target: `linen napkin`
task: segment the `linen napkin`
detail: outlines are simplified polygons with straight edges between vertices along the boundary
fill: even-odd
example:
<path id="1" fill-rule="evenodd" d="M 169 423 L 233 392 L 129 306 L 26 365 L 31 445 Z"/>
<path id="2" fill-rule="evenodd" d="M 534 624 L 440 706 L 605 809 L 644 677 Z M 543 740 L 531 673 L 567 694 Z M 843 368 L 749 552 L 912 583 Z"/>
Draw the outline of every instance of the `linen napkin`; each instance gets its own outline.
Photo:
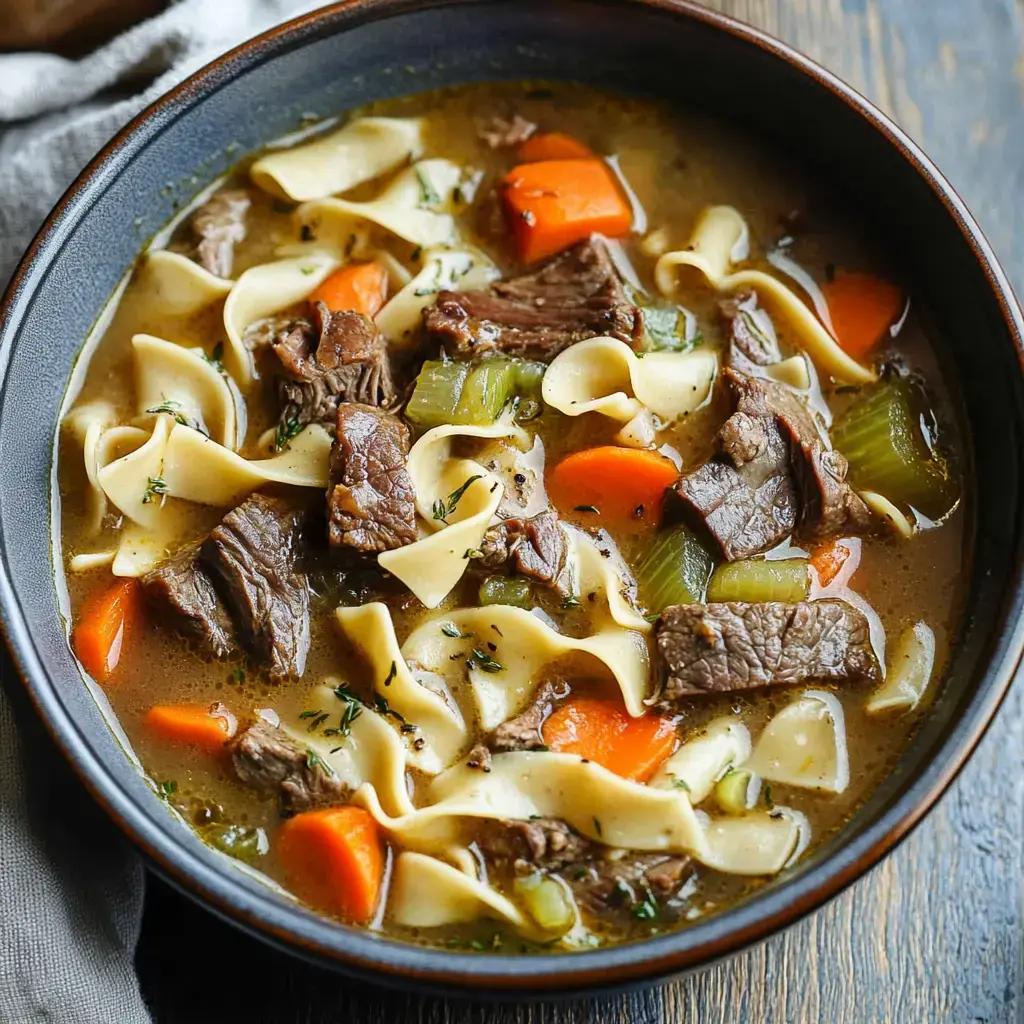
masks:
<path id="1" fill-rule="evenodd" d="M 0 650 L 0 1020 L 6 1024 L 139 1024 L 150 1020 L 134 971 L 133 956 L 140 929 L 144 889 L 142 864 L 75 778 L 33 712 L 5 651 Z M 47 213 L 97 150 L 133 116 L 179 81 L 231 47 L 286 18 L 322 5 L 294 0 L 182 0 L 78 61 L 40 52 L 0 55 L 0 290 L 4 287 Z"/>

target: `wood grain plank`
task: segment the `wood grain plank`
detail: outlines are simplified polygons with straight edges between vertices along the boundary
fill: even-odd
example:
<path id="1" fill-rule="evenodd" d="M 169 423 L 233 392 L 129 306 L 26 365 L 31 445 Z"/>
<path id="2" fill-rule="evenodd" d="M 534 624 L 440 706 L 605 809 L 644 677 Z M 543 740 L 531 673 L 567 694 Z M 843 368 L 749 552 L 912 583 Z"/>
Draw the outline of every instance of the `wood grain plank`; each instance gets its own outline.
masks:
<path id="1" fill-rule="evenodd" d="M 949 1021 L 965 1024 L 1008 1024 L 1024 1016 L 1022 958 L 1024 851 L 1024 689 L 1018 686 L 972 762 L 940 806 L 897 852 L 839 899 L 786 933 L 726 963 L 656 989 L 599 1001 L 497 1006 L 378 993 L 281 957 L 192 907 L 157 882 L 151 892 L 139 962 L 145 991 L 159 994 L 158 1021 L 230 1020 L 370 1024 L 399 1020 L 428 1024 L 643 1024 L 666 1021 L 676 1024 L 912 1022 Z M 1024 74 L 1024 0 L 708 0 L 707 4 L 776 34 L 835 71 L 893 116 L 932 155 L 973 209 L 1017 286 L 1024 290 L 1024 205 L 1016 202 L 1024 177 Z M 220 988 L 195 973 L 195 962 L 215 964 L 222 953 L 248 965 L 246 985 Z"/>

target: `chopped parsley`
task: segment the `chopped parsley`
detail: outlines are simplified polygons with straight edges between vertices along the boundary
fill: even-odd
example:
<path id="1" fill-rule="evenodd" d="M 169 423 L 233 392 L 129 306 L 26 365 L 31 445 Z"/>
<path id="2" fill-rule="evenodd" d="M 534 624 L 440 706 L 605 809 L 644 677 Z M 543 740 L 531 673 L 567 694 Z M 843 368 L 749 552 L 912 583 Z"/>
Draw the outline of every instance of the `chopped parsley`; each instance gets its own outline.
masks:
<path id="1" fill-rule="evenodd" d="M 312 770 L 317 767 L 325 774 L 331 777 L 336 776 L 333 770 L 312 748 L 306 747 L 306 767 Z"/>
<path id="2" fill-rule="evenodd" d="M 467 479 L 462 485 L 451 492 L 446 499 L 437 499 L 433 502 L 432 513 L 434 520 L 440 521 L 448 525 L 447 520 L 455 511 L 466 490 L 477 480 L 483 478 L 483 474 L 475 474 Z"/>
<path id="3" fill-rule="evenodd" d="M 418 726 L 408 722 L 403 715 L 391 708 L 386 698 L 380 695 L 375 695 L 374 700 L 374 704 L 377 711 L 383 716 L 393 718 L 400 726 L 401 733 L 411 733 L 417 731 Z"/>
<path id="4" fill-rule="evenodd" d="M 307 727 L 307 731 L 314 732 L 318 730 L 327 720 L 330 717 L 328 712 L 318 712 L 311 720 Z"/>
<path id="5" fill-rule="evenodd" d="M 172 780 L 169 780 L 158 783 L 157 788 L 158 794 L 161 799 L 167 801 L 178 790 L 177 782 Z"/>
<path id="6" fill-rule="evenodd" d="M 563 600 L 561 607 L 565 610 L 570 610 L 578 608 L 582 605 L 580 601 L 575 595 L 570 595 Z"/>
<path id="7" fill-rule="evenodd" d="M 463 639 L 471 637 L 472 633 L 462 633 L 457 626 L 450 622 L 446 622 L 441 625 L 441 631 L 445 636 L 456 639 Z"/>
<path id="8" fill-rule="evenodd" d="M 484 554 L 480 549 L 474 548 L 468 548 L 465 552 L 463 557 L 467 560 L 480 559 L 484 558 Z"/>
<path id="9" fill-rule="evenodd" d="M 147 409 L 147 413 L 153 414 L 166 413 L 172 415 L 177 423 L 188 426 L 191 425 L 189 421 L 181 412 L 181 406 L 179 402 L 172 400 L 166 400 L 158 405 Z"/>
<path id="10" fill-rule="evenodd" d="M 658 915 L 658 904 L 653 894 L 650 889 L 646 889 L 644 899 L 636 902 L 635 901 L 630 910 L 631 915 L 639 920 L 654 920 Z"/>
<path id="11" fill-rule="evenodd" d="M 227 373 L 222 363 L 224 348 L 224 341 L 218 341 L 214 347 L 212 354 L 208 355 L 205 351 L 201 353 L 204 360 L 214 368 L 217 372 L 226 377 Z"/>
<path id="12" fill-rule="evenodd" d="M 151 503 L 158 495 L 161 499 L 161 504 L 165 497 L 169 492 L 169 488 L 165 480 L 161 477 L 148 477 L 145 491 L 142 500 L 142 504 L 146 504 Z"/>
<path id="13" fill-rule="evenodd" d="M 339 734 L 345 737 L 349 737 L 351 730 L 351 724 L 362 714 L 363 708 L 361 704 L 355 696 L 351 694 L 346 686 L 342 684 L 335 688 L 333 692 L 346 705 L 340 717 L 340 724 L 337 730 L 327 730 L 324 734 Z"/>
<path id="14" fill-rule="evenodd" d="M 236 683 L 242 683 L 245 679 L 245 671 L 240 667 L 235 667 L 231 673 L 232 680 Z"/>
<path id="15" fill-rule="evenodd" d="M 313 718 L 320 714 L 320 709 L 313 710 L 305 710 L 300 713 L 298 717 L 301 719 Z"/>
<path id="16" fill-rule="evenodd" d="M 300 433 L 303 428 L 297 417 L 293 416 L 278 424 L 275 435 L 275 450 L 280 451 L 286 447 L 292 439 L 293 439 Z"/>
<path id="17" fill-rule="evenodd" d="M 650 613 L 644 616 L 645 620 L 651 623 L 656 622 L 660 617 L 660 613 Z"/>
<path id="18" fill-rule="evenodd" d="M 472 657 L 469 663 L 470 667 L 476 667 L 485 672 L 490 673 L 496 673 L 503 670 L 504 666 L 493 658 L 490 653 L 482 651 L 478 648 L 473 648 L 472 653 Z"/>
<path id="19" fill-rule="evenodd" d="M 421 190 L 420 205 L 427 207 L 436 206 L 442 203 L 442 196 L 438 193 L 429 179 L 420 168 L 416 168 L 416 174 Z"/>

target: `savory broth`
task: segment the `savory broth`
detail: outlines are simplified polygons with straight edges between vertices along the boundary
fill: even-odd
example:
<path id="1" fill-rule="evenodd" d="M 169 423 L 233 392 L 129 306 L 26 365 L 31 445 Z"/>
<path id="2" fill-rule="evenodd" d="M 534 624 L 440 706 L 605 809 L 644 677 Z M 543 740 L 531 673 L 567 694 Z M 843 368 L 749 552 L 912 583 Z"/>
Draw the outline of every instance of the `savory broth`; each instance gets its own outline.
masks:
<path id="1" fill-rule="evenodd" d="M 114 571 L 133 579 L 207 536 L 253 488 L 305 510 L 297 571 L 309 593 L 309 655 L 304 655 L 304 670 L 274 678 L 246 640 L 225 657 L 215 658 L 181 633 L 147 583 L 148 612 L 118 641 L 106 679 L 100 680 L 133 747 L 160 793 L 211 844 L 242 858 L 269 877 L 317 905 L 315 909 L 347 919 L 375 925 L 405 939 L 467 948 L 535 951 L 585 947 L 649 935 L 728 906 L 837 829 L 880 782 L 910 739 L 945 665 L 959 616 L 965 552 L 963 508 L 954 495 L 957 457 L 955 406 L 912 303 L 881 324 L 885 337 L 873 339 L 857 358 L 862 365 L 887 368 L 879 385 L 832 378 L 818 358 L 799 364 L 807 386 L 788 390 L 813 412 L 821 413 L 837 425 L 834 434 L 855 438 L 858 412 L 869 394 L 910 395 L 916 401 L 922 380 L 934 415 L 939 447 L 950 465 L 935 493 L 942 492 L 941 508 L 927 508 L 928 517 L 888 493 L 914 534 L 906 538 L 872 505 L 872 515 L 838 475 L 848 517 L 840 528 L 814 536 L 806 524 L 810 504 L 799 439 L 784 441 L 787 487 L 796 487 L 803 526 L 785 530 L 781 542 L 748 547 L 733 565 L 768 556 L 798 573 L 797 600 L 839 600 L 845 618 L 794 652 L 795 663 L 813 663 L 808 676 L 789 664 L 792 684 L 698 692 L 696 667 L 668 640 L 669 624 L 650 624 L 664 607 L 650 603 L 649 559 L 656 538 L 674 530 L 716 562 L 714 588 L 725 563 L 721 548 L 702 531 L 715 514 L 705 517 L 667 502 L 659 534 L 656 511 L 640 506 L 640 515 L 616 516 L 607 511 L 616 500 L 611 491 L 636 489 L 648 472 L 663 472 L 668 458 L 680 461 L 684 479 L 713 462 L 723 475 L 744 471 L 743 457 L 727 462 L 718 433 L 738 406 L 723 368 L 735 357 L 734 338 L 737 322 L 778 334 L 780 359 L 771 363 L 745 365 L 758 389 L 770 378 L 768 368 L 809 348 L 799 320 L 785 317 L 762 295 L 772 317 L 765 329 L 765 313 L 738 312 L 731 322 L 718 309 L 729 292 L 747 290 L 711 287 L 687 270 L 673 295 L 661 294 L 659 261 L 666 253 L 700 253 L 692 246 L 704 210 L 733 208 L 749 231 L 749 255 L 734 246 L 730 274 L 761 270 L 792 290 L 807 315 L 822 294 L 839 295 L 833 285 L 848 273 L 895 276 L 841 216 L 824 191 L 747 140 L 735 137 L 726 127 L 649 102 L 604 95 L 582 87 L 564 84 L 502 84 L 473 86 L 379 103 L 351 117 L 422 118 L 422 158 L 448 161 L 460 169 L 453 196 L 436 195 L 434 170 L 417 171 L 424 195 L 415 214 L 451 212 L 462 250 L 468 244 L 490 259 L 502 280 L 525 273 L 510 237 L 518 226 L 501 222 L 500 182 L 518 162 L 516 145 L 489 146 L 480 129 L 504 118 L 505 135 L 523 125 L 539 125 L 539 134 L 554 131 L 583 142 L 593 153 L 615 155 L 619 203 L 628 184 L 633 204 L 631 229 L 611 245 L 617 274 L 624 276 L 628 299 L 648 309 L 644 335 L 630 344 L 643 352 L 646 347 L 678 349 L 663 363 L 651 359 L 652 353 L 629 364 L 635 376 L 607 371 L 618 382 L 613 390 L 634 387 L 632 412 L 645 386 L 654 395 L 657 373 L 641 388 L 645 364 L 673 374 L 687 357 L 687 373 L 698 374 L 697 358 L 714 359 L 706 399 L 682 410 L 677 387 L 663 400 L 672 408 L 654 418 L 651 447 L 625 447 L 621 432 L 629 416 L 593 411 L 573 416 L 575 399 L 559 399 L 551 367 L 566 366 L 567 355 L 589 342 L 575 339 L 553 358 L 538 360 L 547 364 L 542 403 L 538 392 L 525 390 L 515 411 L 533 459 L 525 457 L 510 437 L 458 436 L 438 459 L 442 513 L 426 521 L 421 508 L 418 542 L 463 529 L 470 502 L 489 510 L 487 487 L 468 488 L 474 472 L 504 484 L 495 523 L 504 515 L 532 515 L 549 505 L 544 501 L 545 480 L 561 523 L 579 531 L 561 532 L 578 551 L 597 552 L 601 570 L 611 570 L 618 585 L 590 585 L 608 577 L 593 569 L 584 586 L 567 590 L 538 583 L 538 576 L 472 565 L 482 555 L 479 536 L 468 545 L 455 582 L 430 609 L 402 581 L 447 572 L 446 555 L 425 552 L 426 568 L 396 559 L 383 577 L 374 556 L 326 544 L 323 486 L 290 486 L 286 477 L 241 485 L 240 498 L 229 502 L 186 500 L 174 495 L 185 492 L 169 479 L 172 459 L 165 452 L 159 469 L 142 475 L 145 503 L 134 512 L 145 521 L 134 526 L 132 509 L 118 505 L 113 468 L 157 434 L 156 421 L 164 420 L 173 440 L 178 429 L 199 425 L 216 434 L 204 397 L 194 416 L 186 400 L 161 391 L 165 401 L 161 412 L 139 409 L 142 374 L 133 336 L 151 335 L 185 349 L 199 349 L 225 382 L 236 357 L 227 334 L 224 291 L 185 313 L 166 281 L 154 288 L 152 263 L 140 262 L 95 349 L 68 416 L 59 451 L 62 545 L 75 623 L 81 628 L 114 581 L 108 553 L 117 551 Z M 470 770 L 475 744 L 489 741 L 496 714 L 480 695 L 501 689 L 501 679 L 524 650 L 539 650 L 534 629 L 547 629 L 584 647 L 565 649 L 529 663 L 530 689 L 548 680 L 557 681 L 549 722 L 565 724 L 564 709 L 575 701 L 583 717 L 572 718 L 568 732 L 583 740 L 564 740 L 547 749 L 552 726 L 546 723 L 531 751 L 487 754 L 489 765 L 475 770 L 487 785 L 502 775 L 500 758 L 535 758 L 502 782 L 502 793 L 490 815 L 480 811 L 457 814 L 442 840 L 430 832 L 430 826 L 389 826 L 403 800 L 394 795 L 394 805 L 376 810 L 361 797 L 353 798 L 363 816 L 376 817 L 380 842 L 386 844 L 392 889 L 373 900 L 372 914 L 354 912 L 344 899 L 340 905 L 323 896 L 325 880 L 304 888 L 297 863 L 307 863 L 289 852 L 303 838 L 283 814 L 279 790 L 242 780 L 235 756 L 189 741 L 189 724 L 154 727 L 152 708 L 222 704 L 215 720 L 241 732 L 262 708 L 307 747 L 305 771 L 333 773 L 324 761 L 347 744 L 370 758 L 366 729 L 380 723 L 408 759 L 397 774 L 417 811 L 454 794 L 463 808 L 475 799 Z M 621 644 L 627 632 L 646 649 L 623 655 L 617 664 L 639 664 L 645 669 L 644 697 L 655 698 L 666 677 L 686 679 L 686 686 L 669 683 L 667 704 L 648 710 L 643 722 L 659 716 L 671 724 L 671 738 L 662 753 L 673 754 L 677 742 L 681 749 L 702 736 L 719 736 L 722 720 L 738 723 L 754 739 L 754 757 L 769 722 L 787 722 L 779 714 L 801 702 L 810 717 L 787 741 L 808 744 L 808 762 L 793 771 L 811 772 L 813 756 L 835 759 L 830 781 L 787 783 L 785 770 L 772 780 L 764 758 L 749 776 L 738 748 L 723 758 L 702 793 L 670 772 L 664 788 L 656 785 L 663 765 L 635 771 L 630 786 L 685 805 L 679 812 L 679 830 L 696 829 L 689 845 L 677 837 L 636 847 L 645 857 L 670 855 L 684 860 L 668 886 L 652 873 L 666 866 L 629 868 L 634 852 L 611 856 L 622 869 L 606 869 L 607 850 L 614 846 L 595 812 L 592 826 L 571 822 L 574 843 L 582 831 L 585 850 L 567 864 L 556 856 L 556 840 L 532 859 L 521 855 L 495 853 L 486 833 L 486 818 L 520 819 L 528 824 L 539 815 L 528 808 L 591 800 L 596 807 L 615 807 L 620 794 L 595 773 L 575 781 L 567 774 L 547 783 L 544 798 L 523 796 L 523 779 L 533 771 L 538 777 L 557 759 L 554 747 L 576 754 L 594 727 L 586 718 L 596 698 L 602 709 L 621 706 L 627 687 L 595 653 L 611 647 L 586 647 L 597 634 L 605 644 Z M 238 167 L 226 187 L 246 190 L 244 238 L 227 243 L 233 258 L 226 277 L 237 283 L 242 272 L 282 259 L 303 260 L 336 246 L 332 268 L 341 261 L 378 261 L 385 268 L 392 295 L 421 271 L 431 250 L 373 221 L 350 215 L 345 233 L 328 231 L 334 213 L 309 220 L 298 203 L 281 199 L 254 185 L 249 164 Z M 254 351 L 256 378 L 247 391 L 242 380 L 232 380 L 228 392 L 239 421 L 246 420 L 237 456 L 265 464 L 282 452 L 301 450 L 298 420 L 282 418 L 275 350 L 265 347 Z M 387 649 L 384 635 L 368 617 L 339 629 L 336 607 L 356 608 L 378 600 L 386 606 L 403 656 L 420 684 L 435 699 L 446 685 L 441 707 L 430 705 L 422 720 L 395 712 L 404 683 L 396 677 L 394 692 L 375 684 L 374 653 Z M 419 331 L 419 307 L 437 302 L 438 287 L 447 284 L 439 270 L 435 287 L 415 289 L 414 327 L 388 336 L 391 371 L 401 400 L 417 401 L 412 385 L 424 360 L 437 360 L 438 342 Z M 498 594 L 541 610 L 531 617 L 537 626 L 506 637 L 496 622 L 476 618 L 482 579 L 490 573 Z M 562 483 L 553 468 L 586 449 L 617 447 L 624 452 L 649 454 L 648 462 L 617 462 Z M 259 317 L 290 317 L 293 324 L 311 317 L 306 297 L 323 275 L 303 289 L 301 277 L 295 299 L 268 304 L 265 295 L 246 300 Z M 373 202 L 402 173 L 401 161 L 358 181 L 343 192 L 354 203 Z M 202 464 L 191 474 L 181 458 L 175 473 L 199 488 L 205 475 L 211 487 L 234 477 L 236 463 Z M 888 711 L 868 710 L 872 693 L 883 687 L 879 665 L 888 664 L 890 679 L 908 677 Z M 841 538 L 840 555 L 849 555 L 833 586 L 823 588 L 822 566 L 829 532 Z M 776 430 L 789 422 L 778 410 L 763 419 L 738 407 L 763 435 L 757 444 L 762 445 L 749 467 L 773 445 Z M 434 864 L 457 867 L 476 886 L 460 905 L 474 902 L 479 912 L 452 909 L 459 902 L 444 886 L 459 886 Z M 83 462 L 83 444 L 110 454 L 98 463 L 106 513 L 97 517 L 97 497 Z M 169 249 L 192 258 L 196 240 L 187 217 L 172 234 Z M 744 860 L 743 843 L 785 846 L 774 863 Z M 933 637 L 933 660 L 913 678 L 913 666 L 922 664 L 922 646 L 900 638 Z M 438 644 L 459 645 L 444 657 L 459 669 L 423 664 Z M 528 706 L 532 693 L 519 694 L 514 700 L 502 691 L 506 720 Z M 912 467 L 919 491 L 929 493 L 936 471 Z M 717 842 L 726 846 L 695 849 L 718 824 L 728 821 Z M 852 481 L 863 492 L 874 492 L 873 481 L 858 473 L 851 450 Z M 722 782 L 742 778 L 745 788 L 739 808 Z M 621 834 L 644 834 L 644 822 L 625 820 L 613 826 Z M 276 612 L 257 601 L 256 632 Z M 851 639 L 862 622 L 871 628 L 871 646 Z M 453 748 L 446 740 L 460 714 L 466 721 Z M 700 628 L 727 632 L 747 626 L 704 622 Z M 436 424 L 413 420 L 413 441 Z M 857 298 L 856 309 L 870 313 L 872 294 Z M 432 629 L 433 642 L 416 643 L 417 630 Z M 737 825 L 766 830 L 745 836 L 729 831 Z M 84 413 L 102 409 L 91 434 Z M 370 772 L 385 772 L 388 756 L 381 753 Z M 93 665 L 76 640 L 76 651 L 95 676 Z M 127 425 L 137 428 L 115 440 L 110 433 Z M 835 331 L 843 342 L 845 321 L 835 316 Z M 527 497 L 526 513 L 515 502 L 517 489 Z M 338 698 L 318 686 L 347 687 Z M 539 908 L 539 891 L 558 907 Z M 389 557 L 413 550 L 415 543 L 387 552 Z M 214 394 L 214 384 L 204 381 L 200 395 Z M 533 236 L 541 237 L 539 227 L 523 216 Z M 737 583 L 761 594 L 765 584 Z M 526 195 L 526 202 L 543 202 L 541 192 Z M 431 733 L 431 715 L 446 720 Z M 660 733 L 636 743 L 658 745 Z M 603 511 L 593 494 L 609 495 Z M 463 666 L 472 661 L 475 674 L 470 681 Z M 517 630 L 521 620 L 502 612 Z M 693 815 L 689 798 L 706 815 Z M 461 494 L 447 484 L 464 481 Z M 398 669 L 393 659 L 386 687 Z M 583 759 L 584 766 L 612 755 Z M 817 568 L 808 574 L 808 552 Z M 389 304 L 377 318 L 386 323 Z M 299 838 L 282 839 L 283 828 Z M 554 878 L 557 891 L 542 888 Z M 484 625 L 464 630 L 463 621 Z M 387 787 L 378 781 L 376 789 L 387 796 Z M 577 584 L 590 570 L 578 569 Z M 780 513 L 780 498 L 768 518 Z M 543 809 L 540 818 L 560 817 Z"/>

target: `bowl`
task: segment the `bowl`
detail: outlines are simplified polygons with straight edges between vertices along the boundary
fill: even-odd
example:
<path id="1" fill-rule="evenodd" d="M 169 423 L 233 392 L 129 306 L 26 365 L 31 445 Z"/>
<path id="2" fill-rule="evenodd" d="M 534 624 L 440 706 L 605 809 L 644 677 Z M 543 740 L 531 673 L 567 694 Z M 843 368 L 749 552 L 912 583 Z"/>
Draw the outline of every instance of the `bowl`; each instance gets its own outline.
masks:
<path id="1" fill-rule="evenodd" d="M 695 968 L 767 937 L 838 894 L 893 848 L 937 801 L 975 747 L 1007 690 L 1022 652 L 1022 485 L 1019 453 L 1024 424 L 1021 313 L 992 251 L 960 199 L 916 146 L 887 118 L 825 70 L 756 30 L 680 0 L 352 0 L 276 27 L 207 66 L 138 116 L 90 164 L 55 208 L 25 256 L 0 308 L 0 606 L 10 651 L 37 710 L 88 789 L 165 877 L 221 916 L 274 945 L 363 978 L 436 991 L 515 996 L 619 987 Z M 126 753 L 99 692 L 82 681 L 67 644 L 67 602 L 59 568 L 59 505 L 52 464 L 58 417 L 82 343 L 145 242 L 187 200 L 246 153 L 294 129 L 309 112 L 324 116 L 375 99 L 468 80 L 565 78 L 686 103 L 730 120 L 807 164 L 877 235 L 939 329 L 940 357 L 960 386 L 968 430 L 964 441 L 977 494 L 967 532 L 972 554 L 963 623 L 935 703 L 896 768 L 840 832 L 751 898 L 681 931 L 609 949 L 534 957 L 458 953 L 409 945 L 318 918 L 202 844 L 158 800 Z"/>

